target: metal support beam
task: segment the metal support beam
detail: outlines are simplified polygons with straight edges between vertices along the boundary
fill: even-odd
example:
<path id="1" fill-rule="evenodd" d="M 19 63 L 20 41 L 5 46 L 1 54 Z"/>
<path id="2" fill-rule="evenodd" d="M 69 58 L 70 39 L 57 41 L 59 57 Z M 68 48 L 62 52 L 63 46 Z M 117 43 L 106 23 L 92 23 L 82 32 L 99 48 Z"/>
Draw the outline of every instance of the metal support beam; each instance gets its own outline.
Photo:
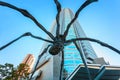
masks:
<path id="1" fill-rule="evenodd" d="M 95 80 L 100 80 L 100 79 L 104 73 L 105 71 L 105 66 L 102 66 L 96 75 L 94 79 Z"/>

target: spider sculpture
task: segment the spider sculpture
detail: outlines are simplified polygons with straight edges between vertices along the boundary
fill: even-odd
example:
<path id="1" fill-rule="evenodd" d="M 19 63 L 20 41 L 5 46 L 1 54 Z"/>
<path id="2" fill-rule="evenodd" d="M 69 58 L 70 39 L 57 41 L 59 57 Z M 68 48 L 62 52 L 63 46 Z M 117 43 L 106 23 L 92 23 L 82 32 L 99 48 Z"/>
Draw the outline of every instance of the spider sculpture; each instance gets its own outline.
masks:
<path id="1" fill-rule="evenodd" d="M 73 42 L 80 53 L 80 57 L 81 56 L 87 72 L 88 72 L 88 76 L 89 80 L 93 80 L 92 79 L 90 75 L 90 73 L 88 69 L 87 64 L 83 56 L 83 55 L 85 55 L 80 52 L 81 51 L 79 47 L 77 45 L 76 41 L 86 40 L 98 43 L 99 44 L 112 50 L 118 53 L 119 55 L 120 53 L 120 51 L 117 49 L 105 43 L 95 39 L 89 38 L 76 38 L 68 40 L 66 40 L 66 35 L 67 37 L 70 28 L 73 23 L 74 23 L 78 16 L 81 11 L 82 10 L 87 6 L 92 3 L 97 1 L 99 0 L 86 0 L 79 8 L 76 12 L 74 17 L 67 26 L 67 27 L 63 35 L 60 34 L 60 26 L 61 26 L 59 22 L 59 20 L 61 9 L 61 5 L 58 0 L 54 0 L 55 3 L 57 8 L 58 14 L 57 12 L 56 19 L 57 25 L 56 32 L 56 36 L 53 36 L 53 34 L 46 30 L 35 18 L 35 17 L 32 16 L 27 10 L 19 8 L 11 4 L 1 1 L 0 0 L 0 5 L 3 6 L 8 7 L 17 11 L 24 15 L 24 16 L 29 18 L 30 19 L 41 29 L 53 40 L 48 40 L 34 35 L 29 32 L 25 33 L 12 41 L 5 45 L 1 47 L 0 46 L 0 50 L 2 50 L 8 46 L 15 42 L 21 38 L 27 36 L 32 36 L 30 37 L 45 41 L 46 42 L 48 42 L 52 45 L 48 45 L 48 47 L 44 49 L 42 53 L 38 56 L 38 60 L 35 66 L 35 68 L 33 72 L 31 73 L 30 80 L 31 80 L 32 77 L 35 71 L 39 61 L 43 54 L 49 49 L 49 53 L 53 55 L 53 56 L 58 54 L 58 53 L 62 52 L 62 59 L 61 63 L 60 76 L 60 80 L 61 80 L 62 71 L 64 62 L 64 57 L 63 59 L 64 54 L 64 50 L 63 52 L 64 46 L 66 46 Z"/>

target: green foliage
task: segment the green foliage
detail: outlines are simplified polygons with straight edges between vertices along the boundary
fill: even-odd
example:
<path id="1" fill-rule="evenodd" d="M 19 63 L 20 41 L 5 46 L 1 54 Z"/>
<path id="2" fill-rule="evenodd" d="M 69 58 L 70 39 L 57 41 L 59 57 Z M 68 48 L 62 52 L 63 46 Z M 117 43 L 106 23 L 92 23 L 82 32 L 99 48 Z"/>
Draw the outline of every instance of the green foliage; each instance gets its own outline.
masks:
<path id="1" fill-rule="evenodd" d="M 0 78 L 1 76 L 0 80 L 2 79 L 3 80 L 17 80 L 21 78 L 26 80 L 27 79 L 28 80 L 29 72 L 29 66 L 25 64 L 21 63 L 23 64 L 19 64 L 19 67 L 18 65 L 16 69 L 13 65 L 14 64 L 9 64 L 7 63 L 3 65 L 0 64 Z"/>

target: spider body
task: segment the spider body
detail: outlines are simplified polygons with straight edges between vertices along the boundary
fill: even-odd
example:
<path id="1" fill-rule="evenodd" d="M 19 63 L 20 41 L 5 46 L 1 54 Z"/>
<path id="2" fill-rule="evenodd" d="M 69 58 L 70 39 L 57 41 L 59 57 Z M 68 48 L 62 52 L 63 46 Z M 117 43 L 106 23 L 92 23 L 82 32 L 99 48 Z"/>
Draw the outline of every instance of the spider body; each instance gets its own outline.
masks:
<path id="1" fill-rule="evenodd" d="M 64 49 L 64 45 L 65 39 L 64 40 L 63 35 L 58 35 L 60 36 L 56 36 L 55 39 L 55 40 L 52 46 L 50 47 L 49 52 L 49 53 L 53 55 L 57 55 L 58 53 Z"/>
<path id="2" fill-rule="evenodd" d="M 64 49 L 64 43 L 62 42 L 58 42 L 54 43 L 51 47 L 50 46 L 49 53 L 53 55 L 57 55 L 58 53 Z"/>

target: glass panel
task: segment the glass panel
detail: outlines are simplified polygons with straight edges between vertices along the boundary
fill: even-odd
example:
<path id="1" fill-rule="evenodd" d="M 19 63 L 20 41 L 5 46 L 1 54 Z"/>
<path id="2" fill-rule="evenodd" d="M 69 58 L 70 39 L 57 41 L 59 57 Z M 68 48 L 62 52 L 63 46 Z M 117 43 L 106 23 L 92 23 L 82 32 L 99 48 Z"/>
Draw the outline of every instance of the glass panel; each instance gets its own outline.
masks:
<path id="1" fill-rule="evenodd" d="M 64 65 L 73 65 L 74 61 L 70 59 L 66 59 L 64 62 Z"/>

